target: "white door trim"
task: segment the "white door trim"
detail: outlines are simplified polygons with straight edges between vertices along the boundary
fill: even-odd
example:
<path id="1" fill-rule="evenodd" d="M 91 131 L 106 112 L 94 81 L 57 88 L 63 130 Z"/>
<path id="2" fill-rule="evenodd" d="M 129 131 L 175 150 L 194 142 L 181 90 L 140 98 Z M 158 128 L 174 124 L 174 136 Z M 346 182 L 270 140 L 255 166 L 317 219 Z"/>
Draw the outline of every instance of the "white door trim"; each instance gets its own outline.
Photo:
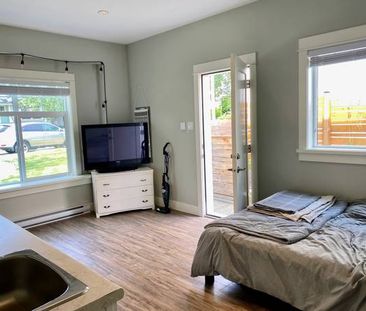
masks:
<path id="1" fill-rule="evenodd" d="M 197 204 L 201 216 L 205 216 L 205 202 L 204 189 L 205 185 L 204 170 L 203 129 L 201 120 L 203 115 L 202 107 L 201 76 L 208 73 L 215 72 L 227 69 L 230 69 L 230 57 L 218 60 L 196 65 L 193 66 L 194 84 L 194 105 L 196 129 L 196 144 L 197 188 Z M 257 146 L 256 139 L 257 137 L 256 122 L 256 53 L 249 53 L 251 54 L 240 55 L 239 57 L 242 61 L 251 66 L 251 102 L 252 142 L 252 154 L 253 160 L 252 164 L 253 166 L 252 170 L 253 178 L 252 176 L 253 184 L 253 198 L 255 202 L 257 199 Z"/>

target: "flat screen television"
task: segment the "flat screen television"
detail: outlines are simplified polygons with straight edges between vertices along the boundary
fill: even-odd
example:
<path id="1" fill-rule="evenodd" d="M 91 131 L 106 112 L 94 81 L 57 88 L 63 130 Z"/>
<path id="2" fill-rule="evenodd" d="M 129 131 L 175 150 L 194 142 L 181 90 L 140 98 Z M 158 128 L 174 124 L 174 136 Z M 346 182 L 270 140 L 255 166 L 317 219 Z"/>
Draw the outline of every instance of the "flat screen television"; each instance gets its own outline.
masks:
<path id="1" fill-rule="evenodd" d="M 119 124 L 85 125 L 81 125 L 84 167 L 85 170 L 96 170 L 99 172 L 109 172 L 137 169 L 141 164 L 150 162 L 149 153 L 149 142 L 148 127 L 147 123 L 121 123 Z"/>

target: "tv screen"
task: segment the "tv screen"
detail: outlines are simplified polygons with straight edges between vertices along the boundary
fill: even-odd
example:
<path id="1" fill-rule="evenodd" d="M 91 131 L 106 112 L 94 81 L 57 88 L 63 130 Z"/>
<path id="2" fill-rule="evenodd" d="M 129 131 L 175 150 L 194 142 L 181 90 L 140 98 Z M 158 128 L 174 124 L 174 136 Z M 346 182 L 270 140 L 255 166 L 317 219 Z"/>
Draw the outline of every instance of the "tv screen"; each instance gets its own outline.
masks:
<path id="1" fill-rule="evenodd" d="M 149 153 L 148 128 L 147 123 L 120 123 L 122 124 L 82 125 L 82 138 L 83 146 L 84 166 L 85 170 L 96 170 L 101 172 L 118 171 L 122 170 L 135 169 L 143 163 L 149 163 Z"/>

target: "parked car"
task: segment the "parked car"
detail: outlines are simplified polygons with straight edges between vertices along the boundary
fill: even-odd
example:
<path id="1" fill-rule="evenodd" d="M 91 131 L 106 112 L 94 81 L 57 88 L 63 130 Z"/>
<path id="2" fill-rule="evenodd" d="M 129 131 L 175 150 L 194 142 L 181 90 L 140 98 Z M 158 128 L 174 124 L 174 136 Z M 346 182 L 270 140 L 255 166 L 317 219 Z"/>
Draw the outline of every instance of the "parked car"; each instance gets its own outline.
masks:
<path id="1" fill-rule="evenodd" d="M 9 126 L 10 128 L 10 125 L 6 124 L 0 124 L 0 133 L 5 131 Z"/>
<path id="2" fill-rule="evenodd" d="M 63 146 L 65 142 L 65 133 L 63 129 L 53 124 L 45 122 L 28 122 L 26 123 L 22 123 L 22 127 L 23 143 L 24 152 L 28 152 L 30 149 L 34 149 L 36 148 L 54 146 L 54 147 Z M 8 125 L 0 125 L 0 149 L 4 150 L 9 153 L 17 152 L 17 144 L 16 135 L 15 124 Z"/>

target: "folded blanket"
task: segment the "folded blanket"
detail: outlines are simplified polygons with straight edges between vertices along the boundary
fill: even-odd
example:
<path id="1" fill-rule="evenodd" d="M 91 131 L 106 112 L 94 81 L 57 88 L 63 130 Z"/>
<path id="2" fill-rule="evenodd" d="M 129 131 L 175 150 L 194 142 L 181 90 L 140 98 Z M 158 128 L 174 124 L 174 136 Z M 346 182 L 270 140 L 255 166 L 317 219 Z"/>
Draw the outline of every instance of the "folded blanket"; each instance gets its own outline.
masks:
<path id="1" fill-rule="evenodd" d="M 293 221 L 299 221 L 304 220 L 310 223 L 316 218 L 329 208 L 334 205 L 335 201 L 336 201 L 334 196 L 329 195 L 327 196 L 323 196 L 319 199 L 312 203 L 306 207 L 294 213 L 283 212 L 272 210 L 268 210 L 261 208 L 259 208 L 254 205 L 248 207 L 249 210 L 255 212 L 265 214 L 271 216 L 284 218 L 289 219 Z"/>
<path id="2" fill-rule="evenodd" d="M 304 220 L 310 223 L 320 215 L 335 204 L 336 200 L 334 196 L 323 196 L 317 201 L 312 204 L 306 208 L 300 211 L 299 214 L 301 215 L 300 219 Z"/>
<path id="3" fill-rule="evenodd" d="M 319 196 L 316 196 L 288 191 L 282 191 L 274 194 L 262 200 L 255 203 L 254 205 L 256 208 L 260 208 L 271 211 L 276 211 L 290 213 L 295 213 L 303 209 L 311 204 L 320 198 Z"/>
<path id="4" fill-rule="evenodd" d="M 216 220 L 205 226 L 205 228 L 218 227 L 224 227 L 232 229 L 242 233 L 272 240 L 286 244 L 291 244 L 296 242 L 305 238 L 313 232 L 319 229 L 329 220 L 337 216 L 343 212 L 347 206 L 347 203 L 342 201 L 337 201 L 333 206 L 325 211 L 311 223 L 303 221 L 297 222 L 287 219 L 256 213 L 246 209 L 227 217 Z"/>

